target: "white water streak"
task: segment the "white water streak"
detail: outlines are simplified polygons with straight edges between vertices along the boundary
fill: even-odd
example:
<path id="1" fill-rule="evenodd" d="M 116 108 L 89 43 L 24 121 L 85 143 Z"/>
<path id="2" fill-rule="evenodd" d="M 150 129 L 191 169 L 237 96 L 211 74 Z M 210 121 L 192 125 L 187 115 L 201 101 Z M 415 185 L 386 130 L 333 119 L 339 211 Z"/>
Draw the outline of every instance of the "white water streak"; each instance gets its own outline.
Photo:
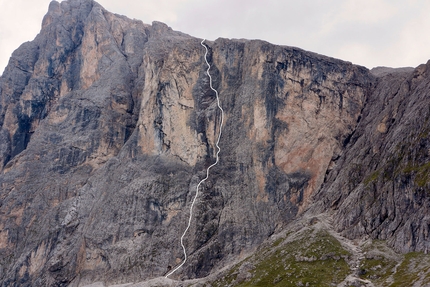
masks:
<path id="1" fill-rule="evenodd" d="M 218 164 L 219 160 L 219 154 L 221 150 L 219 146 L 220 139 L 224 120 L 224 111 L 220 104 L 219 96 L 217 90 L 213 88 L 212 83 L 212 78 L 209 72 L 211 67 L 207 59 L 208 50 L 204 43 L 205 39 L 203 39 L 201 44 L 206 50 L 204 57 L 208 68 L 206 72 L 209 78 L 210 87 L 216 94 L 217 103 L 218 107 L 221 111 L 221 120 L 218 137 L 216 143 L 217 150 L 216 155 L 216 161 L 206 169 L 206 177 L 199 182 L 196 188 L 196 193 L 191 204 L 190 210 L 190 214 L 187 227 L 186 228 L 180 239 L 180 243 L 182 247 L 184 255 L 184 259 L 183 262 L 165 276 L 166 278 L 174 273 L 184 265 L 187 260 L 187 256 L 186 249 L 183 243 L 183 240 L 186 234 L 190 227 L 193 213 L 193 208 L 195 203 L 198 196 L 200 186 L 208 179 L 209 175 L 209 170 L 213 167 Z"/>

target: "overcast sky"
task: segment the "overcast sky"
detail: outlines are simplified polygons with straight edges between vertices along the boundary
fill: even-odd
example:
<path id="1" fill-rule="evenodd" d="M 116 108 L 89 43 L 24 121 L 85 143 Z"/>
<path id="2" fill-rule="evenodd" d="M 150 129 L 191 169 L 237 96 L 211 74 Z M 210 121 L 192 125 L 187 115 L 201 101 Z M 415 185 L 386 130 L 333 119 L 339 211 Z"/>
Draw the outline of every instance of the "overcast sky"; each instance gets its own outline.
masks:
<path id="1" fill-rule="evenodd" d="M 155 20 L 164 22 L 174 29 L 198 37 L 213 40 L 219 37 L 232 38 L 262 39 L 275 44 L 294 46 L 322 54 L 342 59 L 371 68 L 378 66 L 400 67 L 405 66 L 416 66 L 430 59 L 430 0 L 424 0 L 211 0 L 98 0 L 109 11 L 138 19 L 149 24 Z M 50 0 L 0 0 L 0 73 L 3 71 L 12 52 L 23 42 L 32 40 L 39 32 L 43 16 L 47 11 Z"/>

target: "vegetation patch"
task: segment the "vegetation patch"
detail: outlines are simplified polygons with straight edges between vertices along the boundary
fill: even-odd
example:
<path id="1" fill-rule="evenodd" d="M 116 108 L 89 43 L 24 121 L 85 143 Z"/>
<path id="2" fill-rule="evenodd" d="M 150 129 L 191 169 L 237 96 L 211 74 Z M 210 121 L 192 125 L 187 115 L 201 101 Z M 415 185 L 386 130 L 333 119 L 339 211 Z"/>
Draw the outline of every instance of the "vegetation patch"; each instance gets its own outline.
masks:
<path id="1" fill-rule="evenodd" d="M 237 264 L 227 272 L 226 273 L 223 277 L 211 283 L 211 285 L 205 285 L 205 287 L 207 286 L 207 287 L 211 286 L 216 287 L 233 286 L 235 286 L 231 284 L 236 281 L 238 274 L 238 270 L 241 265 L 242 264 Z"/>
<path id="2" fill-rule="evenodd" d="M 418 286 L 430 286 L 430 256 L 422 253 L 414 252 L 403 255 L 396 253 L 390 248 L 386 244 L 384 241 L 376 240 L 362 249 L 366 252 L 366 258 L 361 261 L 360 272 L 360 277 L 371 281 L 376 286 L 398 287 L 403 286 L 411 286 L 415 284 Z"/>
<path id="3" fill-rule="evenodd" d="M 345 259 L 350 256 L 349 252 L 345 250 L 337 240 L 326 231 L 308 231 L 303 233 L 294 240 L 290 241 L 283 239 L 283 243 L 279 240 L 275 241 L 272 245 L 257 252 L 252 256 L 233 267 L 226 275 L 211 284 L 211 286 L 238 286 L 242 287 L 253 286 L 332 286 L 343 281 L 350 272 L 349 267 Z"/>
<path id="4" fill-rule="evenodd" d="M 405 168 L 403 169 L 403 173 L 410 175 L 413 174 L 415 175 L 415 179 L 414 181 L 419 187 L 423 187 L 427 185 L 429 183 L 430 167 L 430 162 L 428 162 L 424 164 L 419 166 L 413 166 L 409 165 Z"/>
<path id="5" fill-rule="evenodd" d="M 379 177 L 380 173 L 380 170 L 378 170 L 374 172 L 367 177 L 365 178 L 364 183 L 367 187 L 370 183 L 373 183 L 377 181 Z"/>
<path id="6" fill-rule="evenodd" d="M 429 274 L 430 270 L 430 256 L 425 254 L 416 252 L 405 254 L 403 262 L 397 267 L 396 273 L 393 275 L 394 281 L 389 287 L 411 286 L 415 283 L 419 284 L 419 286 L 429 286 L 430 282 L 430 278 Z"/>
<path id="7" fill-rule="evenodd" d="M 389 279 L 393 274 L 396 265 L 401 261 L 402 255 L 396 253 L 386 245 L 385 241 L 375 240 L 363 247 L 365 254 L 365 258 L 361 261 L 360 270 L 360 278 L 369 280 L 373 282 L 377 286 L 387 286 Z"/>
<path id="8" fill-rule="evenodd" d="M 371 281 L 376 284 L 377 283 L 381 283 L 386 282 L 388 278 L 392 275 L 397 262 L 383 256 L 373 256 L 375 257 L 366 258 L 361 262 L 360 273 L 360 277 L 363 279 L 367 279 Z"/>
<path id="9" fill-rule="evenodd" d="M 338 240 L 325 231 L 306 230 L 293 238 L 289 237 L 276 240 L 269 246 L 263 248 L 225 272 L 219 279 L 214 282 L 207 283 L 206 287 L 212 286 L 219 287 L 281 286 L 335 286 L 341 282 L 352 272 L 346 261 L 351 254 L 342 247 Z M 403 255 L 396 252 L 387 246 L 385 241 L 374 240 L 362 247 L 365 257 L 361 262 L 358 274 L 361 279 L 369 280 L 376 286 L 392 287 L 409 286 L 430 286 L 430 256 L 423 253 L 414 252 Z"/>

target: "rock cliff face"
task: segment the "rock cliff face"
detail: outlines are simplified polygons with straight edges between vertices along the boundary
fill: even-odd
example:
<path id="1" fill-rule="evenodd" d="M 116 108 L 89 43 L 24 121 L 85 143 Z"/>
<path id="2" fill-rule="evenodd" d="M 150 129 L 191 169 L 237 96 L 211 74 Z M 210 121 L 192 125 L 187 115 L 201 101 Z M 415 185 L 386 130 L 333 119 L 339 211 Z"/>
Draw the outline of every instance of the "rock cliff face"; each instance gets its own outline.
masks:
<path id="1" fill-rule="evenodd" d="M 350 138 L 343 154 L 336 163 L 334 170 L 328 174 L 326 182 L 316 198 L 319 204 L 323 206 L 322 210 L 335 209 L 336 228 L 352 239 L 365 234 L 378 239 L 386 240 L 398 250 L 403 252 L 416 251 L 427 251 L 430 246 L 429 233 L 430 229 L 429 220 L 430 142 L 429 138 L 430 128 L 430 62 L 417 67 L 413 72 L 398 72 L 386 75 L 378 79 L 376 87 L 368 99 L 363 111 L 362 119 Z"/>
<path id="2" fill-rule="evenodd" d="M 186 226 L 197 183 L 205 176 L 205 168 L 214 162 L 220 115 L 205 71 L 204 50 L 197 39 L 156 22 L 150 25 L 108 12 L 93 0 L 70 0 L 51 3 L 40 33 L 35 40 L 24 44 L 14 52 L 0 80 L 0 201 L 0 279 L 3 286 L 82 286 L 94 282 L 117 283 L 134 282 L 164 275 L 181 261 L 183 256 L 179 238 Z M 429 215 L 429 83 L 428 65 L 422 65 L 412 72 L 393 73 L 378 78 L 363 67 L 295 48 L 277 46 L 261 41 L 219 39 L 206 42 L 213 80 L 225 112 L 225 124 L 221 140 L 220 160 L 201 189 L 191 227 L 185 239 L 190 260 L 173 277 L 179 279 L 203 277 L 256 248 L 265 240 L 304 214 L 332 211 L 338 223 L 335 228 L 353 238 L 369 236 L 386 240 L 400 251 L 424 250 L 428 249 Z"/>

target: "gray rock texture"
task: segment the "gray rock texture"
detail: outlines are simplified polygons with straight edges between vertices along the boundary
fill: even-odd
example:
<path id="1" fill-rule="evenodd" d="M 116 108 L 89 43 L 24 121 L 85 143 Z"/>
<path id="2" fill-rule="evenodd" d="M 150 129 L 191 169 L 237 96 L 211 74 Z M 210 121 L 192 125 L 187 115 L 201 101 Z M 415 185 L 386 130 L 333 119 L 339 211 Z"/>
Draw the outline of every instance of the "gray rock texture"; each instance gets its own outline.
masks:
<path id="1" fill-rule="evenodd" d="M 198 183 L 205 175 L 205 169 L 214 162 L 220 117 L 214 92 L 210 88 L 201 40 L 175 31 L 159 21 L 148 25 L 109 12 L 92 0 L 69 0 L 51 3 L 40 33 L 32 42 L 25 43 L 14 52 L 0 82 L 0 286 L 83 286 L 98 282 L 117 284 L 143 281 L 164 275 L 183 260 L 179 238 L 187 224 L 190 204 Z M 292 47 L 278 46 L 261 41 L 219 39 L 206 42 L 213 80 L 225 112 L 225 123 L 221 141 L 220 161 L 200 190 L 191 227 L 185 239 L 189 260 L 172 279 L 190 279 L 203 277 L 256 248 L 266 239 L 306 212 L 335 211 L 337 229 L 355 239 L 366 235 L 387 240 L 401 251 L 422 250 L 428 248 L 429 136 L 429 84 L 428 65 L 422 65 L 410 73 L 396 73 L 376 78 L 366 68 Z"/>
<path id="2" fill-rule="evenodd" d="M 389 74 L 378 79 L 376 87 L 364 106 L 362 118 L 354 132 L 349 139 L 342 156 L 336 161 L 334 169 L 328 173 L 323 187 L 315 198 L 320 210 L 335 209 L 336 228 L 349 238 L 356 238 L 365 235 L 386 241 L 397 250 L 404 252 L 417 251 L 427 251 L 430 246 L 429 234 L 430 212 L 429 188 L 430 176 L 430 142 L 429 138 L 430 128 L 430 62 L 417 67 L 412 73 L 400 72 Z"/>
<path id="3" fill-rule="evenodd" d="M 410 73 L 414 71 L 414 69 L 415 68 L 411 67 L 393 68 L 381 66 L 377 66 L 379 67 L 372 68 L 370 71 L 372 74 L 378 77 L 387 76 L 385 75 L 402 72 L 405 73 Z"/>

